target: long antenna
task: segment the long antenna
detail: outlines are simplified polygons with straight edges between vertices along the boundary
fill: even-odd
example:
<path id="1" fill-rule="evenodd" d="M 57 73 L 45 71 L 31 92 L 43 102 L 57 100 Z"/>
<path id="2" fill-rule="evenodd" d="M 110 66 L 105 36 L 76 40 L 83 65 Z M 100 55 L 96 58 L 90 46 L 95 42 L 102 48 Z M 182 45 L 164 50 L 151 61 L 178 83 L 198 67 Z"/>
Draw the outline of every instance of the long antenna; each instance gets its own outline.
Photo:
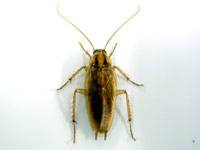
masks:
<path id="1" fill-rule="evenodd" d="M 60 13 L 59 8 L 60 4 L 58 1 L 57 7 L 57 11 L 58 15 L 68 22 L 69 23 L 81 33 L 87 40 L 90 44 L 92 46 L 93 50 L 95 50 L 94 46 L 88 37 L 75 25 L 73 23 Z"/>
<path id="2" fill-rule="evenodd" d="M 132 15 L 124 22 L 115 30 L 106 43 L 104 48 L 105 50 L 108 44 L 117 32 L 129 21 L 138 14 L 140 10 L 140 6 L 138 4 L 137 11 Z"/>

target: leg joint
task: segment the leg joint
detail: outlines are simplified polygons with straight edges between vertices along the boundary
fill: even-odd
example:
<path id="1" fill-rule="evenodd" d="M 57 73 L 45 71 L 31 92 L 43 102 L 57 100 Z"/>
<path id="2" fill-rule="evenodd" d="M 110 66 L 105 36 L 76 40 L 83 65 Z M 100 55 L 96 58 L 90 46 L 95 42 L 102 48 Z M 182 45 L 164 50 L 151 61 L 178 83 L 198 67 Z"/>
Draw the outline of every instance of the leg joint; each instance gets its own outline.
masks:
<path id="1" fill-rule="evenodd" d="M 75 119 L 72 119 L 73 124 L 74 123 L 77 123 Z"/>

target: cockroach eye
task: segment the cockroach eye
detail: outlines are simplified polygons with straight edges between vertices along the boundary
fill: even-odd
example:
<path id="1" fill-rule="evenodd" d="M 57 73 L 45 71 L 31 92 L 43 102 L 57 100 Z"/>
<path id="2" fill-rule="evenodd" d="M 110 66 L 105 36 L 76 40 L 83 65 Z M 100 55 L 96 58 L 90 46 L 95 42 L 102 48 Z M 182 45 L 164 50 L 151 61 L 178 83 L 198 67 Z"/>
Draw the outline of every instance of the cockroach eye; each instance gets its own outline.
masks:
<path id="1" fill-rule="evenodd" d="M 97 49 L 93 51 L 93 55 L 94 54 L 99 50 Z"/>
<path id="2" fill-rule="evenodd" d="M 103 49 L 102 51 L 105 53 L 107 53 L 106 50 Z"/>

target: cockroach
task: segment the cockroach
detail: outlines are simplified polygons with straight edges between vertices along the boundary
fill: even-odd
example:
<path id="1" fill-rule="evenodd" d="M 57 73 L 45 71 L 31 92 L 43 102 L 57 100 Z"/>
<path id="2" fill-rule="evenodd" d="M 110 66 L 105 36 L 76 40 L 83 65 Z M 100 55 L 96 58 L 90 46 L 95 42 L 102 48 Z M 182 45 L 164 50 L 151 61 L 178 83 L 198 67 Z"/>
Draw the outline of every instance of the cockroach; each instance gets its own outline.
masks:
<path id="1" fill-rule="evenodd" d="M 111 61 L 111 57 L 116 49 L 117 43 L 114 46 L 109 55 L 108 53 L 107 55 L 106 48 L 108 44 L 116 33 L 130 20 L 139 13 L 140 7 L 138 6 L 136 12 L 132 15 L 116 29 L 114 33 L 110 36 L 105 45 L 103 49 L 95 49 L 92 43 L 86 35 L 75 25 L 64 16 L 60 13 L 59 8 L 59 3 L 57 7 L 57 12 L 59 16 L 60 16 L 75 28 L 83 35 L 93 48 L 93 54 L 91 55 L 83 46 L 79 41 L 79 45 L 89 58 L 89 64 L 81 67 L 73 74 L 71 76 L 61 87 L 57 89 L 58 91 L 62 89 L 77 75 L 83 70 L 86 72 L 85 79 L 85 88 L 79 88 L 75 89 L 73 96 L 73 103 L 72 101 L 73 107 L 72 113 L 73 133 L 73 143 L 75 143 L 76 139 L 76 96 L 78 93 L 84 95 L 86 99 L 86 103 L 88 116 L 91 127 L 95 134 L 95 138 L 96 140 L 99 134 L 104 134 L 104 138 L 106 141 L 108 131 L 109 131 L 112 125 L 116 104 L 116 100 L 117 96 L 121 95 L 125 95 L 127 108 L 129 126 L 130 130 L 131 137 L 135 142 L 136 140 L 133 135 L 131 123 L 132 122 L 131 111 L 128 94 L 126 90 L 117 88 L 116 71 L 122 75 L 126 80 L 137 86 L 143 86 L 143 84 L 136 83 L 130 79 L 124 71 L 117 66 L 112 65 Z"/>

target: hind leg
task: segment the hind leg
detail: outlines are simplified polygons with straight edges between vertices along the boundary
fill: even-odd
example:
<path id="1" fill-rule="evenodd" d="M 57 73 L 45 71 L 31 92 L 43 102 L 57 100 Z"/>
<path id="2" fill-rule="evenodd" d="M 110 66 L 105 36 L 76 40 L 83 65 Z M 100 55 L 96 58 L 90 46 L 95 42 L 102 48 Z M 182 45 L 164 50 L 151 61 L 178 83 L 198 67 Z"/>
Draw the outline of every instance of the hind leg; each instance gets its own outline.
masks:
<path id="1" fill-rule="evenodd" d="M 104 140 L 106 140 L 107 136 L 107 132 L 105 132 L 104 135 Z"/>
<path id="2" fill-rule="evenodd" d="M 98 136 L 98 131 L 95 131 L 95 140 L 97 140 Z M 107 132 L 108 131 L 104 132 L 104 140 L 108 139 L 107 138 Z"/>
<path id="3" fill-rule="evenodd" d="M 98 131 L 96 131 L 95 134 L 95 140 L 97 140 L 98 136 Z"/>
<path id="4" fill-rule="evenodd" d="M 76 113 L 76 94 L 78 93 L 83 95 L 87 95 L 87 93 L 86 89 L 77 89 L 74 91 L 73 100 L 73 104 L 72 102 L 73 106 L 72 116 L 73 130 L 73 143 L 75 143 L 76 137 L 76 118 L 75 120 L 76 116 L 75 117 Z"/>
<path id="5" fill-rule="evenodd" d="M 133 135 L 132 128 L 131 120 L 132 122 L 131 111 L 129 100 L 128 95 L 126 91 L 127 90 L 117 90 L 117 96 L 120 95 L 125 94 L 126 98 L 127 109 L 128 117 L 129 125 L 131 136 L 134 141 L 136 141 L 136 139 Z"/>

